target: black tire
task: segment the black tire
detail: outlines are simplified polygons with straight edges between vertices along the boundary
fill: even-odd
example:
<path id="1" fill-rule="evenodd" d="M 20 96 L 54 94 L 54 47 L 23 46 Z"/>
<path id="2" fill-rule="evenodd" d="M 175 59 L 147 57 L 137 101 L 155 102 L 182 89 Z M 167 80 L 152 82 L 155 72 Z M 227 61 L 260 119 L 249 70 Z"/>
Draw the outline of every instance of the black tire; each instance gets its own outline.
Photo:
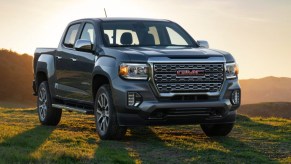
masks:
<path id="1" fill-rule="evenodd" d="M 234 123 L 230 123 L 226 124 L 202 124 L 200 125 L 205 134 L 210 137 L 219 136 L 227 136 L 232 130 L 234 126 Z"/>
<path id="2" fill-rule="evenodd" d="M 102 140 L 119 140 L 123 138 L 126 132 L 127 128 L 125 127 L 119 126 L 117 119 L 116 111 L 113 103 L 112 94 L 109 85 L 105 84 L 100 87 L 97 92 L 95 100 L 94 111 L 96 127 L 96 130 L 99 136 Z"/>
<path id="3" fill-rule="evenodd" d="M 43 81 L 39 86 L 38 90 L 37 103 L 37 109 L 40 123 L 43 125 L 46 125 L 55 126 L 60 122 L 62 113 L 62 109 L 53 108 L 52 105 L 51 97 L 47 81 Z"/>

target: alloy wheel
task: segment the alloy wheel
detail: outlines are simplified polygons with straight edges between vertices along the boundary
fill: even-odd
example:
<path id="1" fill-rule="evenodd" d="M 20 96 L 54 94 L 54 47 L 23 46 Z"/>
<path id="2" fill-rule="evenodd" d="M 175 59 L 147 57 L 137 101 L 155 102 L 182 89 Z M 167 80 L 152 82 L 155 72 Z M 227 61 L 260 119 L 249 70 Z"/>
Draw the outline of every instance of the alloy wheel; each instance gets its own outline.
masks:
<path id="1" fill-rule="evenodd" d="M 39 114 L 40 118 L 42 121 L 45 120 L 47 112 L 47 92 L 45 88 L 43 87 L 42 87 L 39 92 L 38 100 L 39 102 L 38 111 L 39 109 Z"/>
<path id="2" fill-rule="evenodd" d="M 97 109 L 96 108 L 97 118 L 97 122 L 99 130 L 103 133 L 105 133 L 108 127 L 109 123 L 109 107 L 108 96 L 107 98 L 106 94 L 102 93 L 98 98 Z"/>

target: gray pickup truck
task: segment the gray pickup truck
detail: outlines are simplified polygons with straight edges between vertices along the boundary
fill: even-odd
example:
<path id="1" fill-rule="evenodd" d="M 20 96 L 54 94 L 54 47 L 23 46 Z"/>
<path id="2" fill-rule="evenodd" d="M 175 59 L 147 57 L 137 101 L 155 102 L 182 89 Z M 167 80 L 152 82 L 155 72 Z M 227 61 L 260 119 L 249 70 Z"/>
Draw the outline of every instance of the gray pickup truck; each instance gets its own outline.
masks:
<path id="1" fill-rule="evenodd" d="M 70 23 L 67 27 L 60 41 L 58 48 L 37 48 L 34 55 L 34 76 L 33 87 L 34 93 L 37 97 L 37 109 L 41 125 L 57 125 L 61 119 L 62 109 L 95 115 L 96 130 L 101 139 L 121 139 L 129 126 L 166 125 L 193 124 L 199 124 L 207 136 L 224 136 L 230 133 L 235 123 L 236 111 L 240 105 L 241 92 L 238 80 L 238 68 L 232 55 L 224 51 L 209 49 L 207 41 L 195 41 L 184 29 L 174 22 L 167 20 L 130 18 L 96 18 L 76 20 Z"/>

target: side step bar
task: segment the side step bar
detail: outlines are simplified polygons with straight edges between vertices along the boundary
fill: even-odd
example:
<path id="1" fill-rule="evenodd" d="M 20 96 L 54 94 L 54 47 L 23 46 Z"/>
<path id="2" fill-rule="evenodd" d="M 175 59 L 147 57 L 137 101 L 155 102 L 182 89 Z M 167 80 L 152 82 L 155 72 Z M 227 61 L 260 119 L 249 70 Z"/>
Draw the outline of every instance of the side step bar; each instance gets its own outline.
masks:
<path id="1" fill-rule="evenodd" d="M 60 104 L 52 104 L 52 107 L 62 109 L 66 109 L 66 110 L 78 112 L 86 114 L 93 114 L 93 110 L 86 109 L 82 108 L 74 107 L 66 105 Z"/>

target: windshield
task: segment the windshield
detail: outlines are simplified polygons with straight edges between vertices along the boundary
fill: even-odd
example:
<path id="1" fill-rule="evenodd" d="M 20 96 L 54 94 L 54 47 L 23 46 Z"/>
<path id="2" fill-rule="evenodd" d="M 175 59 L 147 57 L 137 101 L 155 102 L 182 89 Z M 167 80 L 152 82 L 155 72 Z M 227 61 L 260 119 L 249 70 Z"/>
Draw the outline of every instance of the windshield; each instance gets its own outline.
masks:
<path id="1" fill-rule="evenodd" d="M 103 22 L 102 25 L 104 41 L 106 46 L 113 47 L 121 47 L 142 46 L 178 46 L 197 47 L 196 43 L 193 40 L 183 29 L 176 24 L 171 22 L 146 21 L 115 21 L 111 22 Z"/>

